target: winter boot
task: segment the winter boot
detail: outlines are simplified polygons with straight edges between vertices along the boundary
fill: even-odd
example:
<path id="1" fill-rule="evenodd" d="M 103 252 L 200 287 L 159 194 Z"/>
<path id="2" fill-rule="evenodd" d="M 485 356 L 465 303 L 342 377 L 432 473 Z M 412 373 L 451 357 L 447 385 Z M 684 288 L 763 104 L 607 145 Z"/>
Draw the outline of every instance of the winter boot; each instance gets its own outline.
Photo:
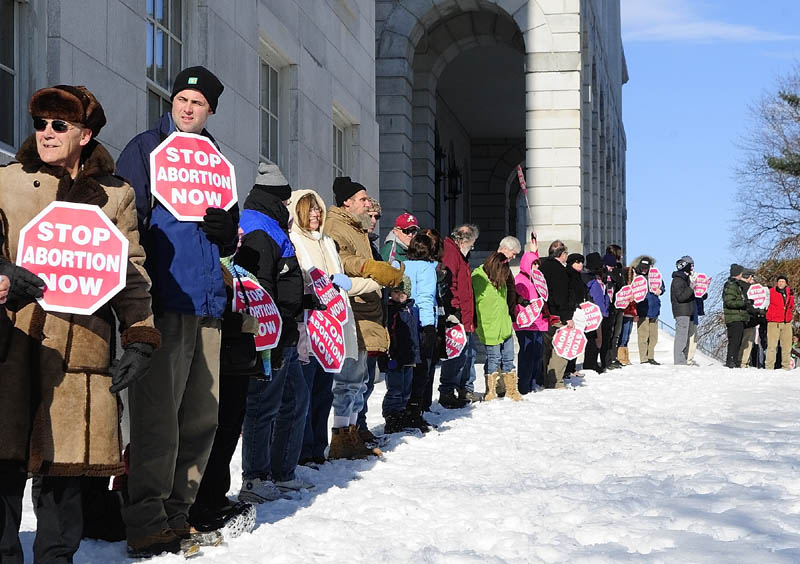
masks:
<path id="1" fill-rule="evenodd" d="M 484 401 L 483 394 L 478 393 L 473 391 L 470 391 L 465 388 L 458 388 L 457 391 L 458 397 L 462 400 L 468 403 L 472 403 Z"/>
<path id="2" fill-rule="evenodd" d="M 409 428 L 417 429 L 423 433 L 426 433 L 430 431 L 430 424 L 423 418 L 423 410 L 420 404 L 413 401 L 409 401 L 405 410 L 406 424 Z"/>
<path id="3" fill-rule="evenodd" d="M 518 390 L 517 376 L 515 370 L 510 372 L 506 372 L 502 374 L 502 378 L 505 384 L 506 392 L 506 396 L 514 401 L 521 401 L 522 397 Z"/>
<path id="4" fill-rule="evenodd" d="M 159 533 L 155 534 L 133 539 L 128 539 L 127 544 L 127 553 L 130 558 L 151 558 L 164 553 L 181 553 L 187 558 L 198 553 L 200 548 L 198 543 L 190 539 L 183 539 L 171 529 L 165 529 Z"/>
<path id="5" fill-rule="evenodd" d="M 448 389 L 440 392 L 439 400 L 439 404 L 446 409 L 456 409 L 465 407 L 470 402 L 467 400 L 462 400 L 461 398 L 457 397 L 454 389 Z"/>
<path id="6" fill-rule="evenodd" d="M 618 360 L 623 366 L 627 366 L 631 364 L 630 361 L 628 347 L 619 347 L 617 356 Z"/>
<path id="7" fill-rule="evenodd" d="M 339 459 L 346 459 L 351 457 L 351 445 L 349 437 L 349 427 L 343 427 L 341 428 L 332 428 L 332 433 L 328 455 L 328 459 L 332 460 Z"/>
<path id="8" fill-rule="evenodd" d="M 350 458 L 358 459 L 363 458 L 367 458 L 371 456 L 376 456 L 381 457 L 382 453 L 380 449 L 376 447 L 371 447 L 362 440 L 356 425 L 350 425 L 348 434 L 351 452 Z"/>
<path id="9" fill-rule="evenodd" d="M 385 421 L 384 430 L 384 434 L 392 434 L 402 432 L 406 429 L 405 412 L 394 412 L 392 413 L 386 413 L 384 416 Z"/>
<path id="10" fill-rule="evenodd" d="M 485 374 L 486 390 L 484 397 L 484 401 L 489 401 L 498 398 L 497 390 L 498 384 L 500 377 L 500 373 L 496 371 L 490 374 Z"/>

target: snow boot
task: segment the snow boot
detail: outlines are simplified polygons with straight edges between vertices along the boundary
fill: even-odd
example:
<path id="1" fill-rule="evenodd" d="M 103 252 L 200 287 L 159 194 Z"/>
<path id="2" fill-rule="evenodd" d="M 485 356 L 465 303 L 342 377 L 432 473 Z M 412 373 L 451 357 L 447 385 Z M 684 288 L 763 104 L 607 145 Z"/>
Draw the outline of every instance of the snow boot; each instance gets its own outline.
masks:
<path id="1" fill-rule="evenodd" d="M 617 356 L 618 360 L 623 366 L 627 366 L 631 364 L 630 361 L 628 347 L 619 347 Z"/>
<path id="2" fill-rule="evenodd" d="M 371 444 L 379 444 L 381 441 L 381 437 L 378 437 L 371 432 L 368 428 L 364 427 L 358 427 L 358 432 L 361 439 L 364 443 Z"/>
<path id="3" fill-rule="evenodd" d="M 201 531 L 187 524 L 186 526 L 181 528 L 173 528 L 174 533 L 186 541 L 190 541 L 195 543 L 201 547 L 215 547 L 221 545 L 224 539 L 223 534 L 218 530 Z"/>
<path id="4" fill-rule="evenodd" d="M 226 506 L 215 509 L 210 509 L 193 518 L 193 526 L 200 532 L 220 531 L 225 539 L 235 538 L 254 529 L 256 521 L 256 510 L 253 504 L 242 502 L 231 502 Z"/>
<path id="5" fill-rule="evenodd" d="M 410 428 L 417 429 L 424 434 L 430 431 L 430 425 L 424 418 L 421 404 L 409 400 L 405 411 L 406 425 Z"/>
<path id="6" fill-rule="evenodd" d="M 350 425 L 348 434 L 351 452 L 351 456 L 348 458 L 367 458 L 373 456 L 382 457 L 382 452 L 379 448 L 370 446 L 366 443 L 363 440 L 356 425 Z"/>
<path id="7" fill-rule="evenodd" d="M 500 373 L 496 371 L 489 374 L 485 374 L 486 390 L 484 397 L 484 401 L 490 401 L 498 398 L 497 389 L 498 383 L 500 379 Z"/>
<path id="8" fill-rule="evenodd" d="M 654 360 L 655 359 L 650 359 L 647 361 L 649 364 L 656 365 L 661 365 L 661 363 Z"/>
<path id="9" fill-rule="evenodd" d="M 510 371 L 502 374 L 502 378 L 505 384 L 506 392 L 506 396 L 514 401 L 521 401 L 522 397 L 518 390 L 518 385 L 517 376 L 515 371 Z"/>
<path id="10" fill-rule="evenodd" d="M 328 456 L 328 460 L 343 459 L 351 458 L 351 445 L 349 437 L 349 427 L 344 427 L 340 428 L 332 428 L 332 433 Z"/>
<path id="11" fill-rule="evenodd" d="M 470 391 L 465 388 L 458 388 L 457 391 L 458 397 L 462 400 L 468 403 L 472 403 L 484 401 L 483 394 L 478 393 L 473 391 Z"/>
<path id="12" fill-rule="evenodd" d="M 386 413 L 384 416 L 385 421 L 384 430 L 384 434 L 391 434 L 403 432 L 406 427 L 405 412 L 395 412 L 391 413 Z"/>
<path id="13" fill-rule="evenodd" d="M 134 539 L 128 539 L 127 544 L 127 553 L 130 558 L 151 558 L 164 553 L 182 554 L 187 558 L 199 553 L 200 545 L 196 542 L 189 539 L 183 539 L 170 529 L 165 529 L 159 533 Z"/>
<path id="14" fill-rule="evenodd" d="M 448 389 L 440 392 L 439 400 L 439 404 L 446 409 L 456 409 L 465 407 L 469 402 L 458 397 L 457 397 L 454 389 Z"/>

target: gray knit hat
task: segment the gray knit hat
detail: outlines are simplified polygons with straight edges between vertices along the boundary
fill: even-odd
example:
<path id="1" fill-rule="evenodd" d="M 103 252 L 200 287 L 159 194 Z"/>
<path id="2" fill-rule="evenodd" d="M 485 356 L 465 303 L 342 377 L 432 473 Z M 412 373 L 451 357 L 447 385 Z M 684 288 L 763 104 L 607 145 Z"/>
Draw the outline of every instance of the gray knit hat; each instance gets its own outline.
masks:
<path id="1" fill-rule="evenodd" d="M 283 201 L 288 200 L 291 196 L 291 187 L 277 165 L 269 161 L 259 162 L 255 182 L 253 187 L 261 189 L 276 196 Z"/>

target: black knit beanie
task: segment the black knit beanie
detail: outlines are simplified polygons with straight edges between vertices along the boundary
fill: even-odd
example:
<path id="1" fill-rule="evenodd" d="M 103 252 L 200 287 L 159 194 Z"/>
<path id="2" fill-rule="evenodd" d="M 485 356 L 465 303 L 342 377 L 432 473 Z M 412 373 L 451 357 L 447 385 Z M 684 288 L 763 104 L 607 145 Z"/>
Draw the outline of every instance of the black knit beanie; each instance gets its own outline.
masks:
<path id="1" fill-rule="evenodd" d="M 171 100 L 180 92 L 187 89 L 193 89 L 202 93 L 208 102 L 212 112 L 216 112 L 218 100 L 224 89 L 223 85 L 216 76 L 203 66 L 197 66 L 184 69 L 175 78 L 172 91 Z"/>

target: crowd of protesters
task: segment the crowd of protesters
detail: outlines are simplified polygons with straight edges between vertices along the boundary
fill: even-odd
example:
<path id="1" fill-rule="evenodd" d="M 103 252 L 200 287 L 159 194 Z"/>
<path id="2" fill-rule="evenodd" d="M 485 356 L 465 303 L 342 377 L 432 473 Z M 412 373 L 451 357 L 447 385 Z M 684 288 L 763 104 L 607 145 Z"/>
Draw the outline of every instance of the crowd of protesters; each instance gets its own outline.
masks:
<path id="1" fill-rule="evenodd" d="M 585 301 L 595 304 L 603 317 L 599 328 L 588 333 L 583 368 L 603 372 L 629 364 L 628 343 L 636 322 L 640 362 L 653 364 L 664 285 L 649 287 L 645 300 L 616 307 L 617 294 L 637 276 L 647 276 L 656 260 L 640 255 L 626 267 L 618 245 L 583 256 L 556 240 L 541 257 L 535 234 L 525 245 L 510 235 L 474 270 L 469 261 L 480 232 L 474 224 L 459 225 L 446 238 L 408 213 L 400 214 L 382 245 L 374 231 L 383 211 L 366 187 L 347 177 L 335 178 L 330 207 L 315 190 L 293 190 L 276 164 L 262 161 L 242 209 L 208 208 L 202 221 L 180 221 L 152 196 L 149 154 L 175 130 L 213 138 L 206 127 L 224 89 L 218 78 L 202 66 L 182 70 L 173 81 L 172 107 L 153 129 L 134 136 L 115 163 L 96 137 L 106 121 L 102 106 L 87 88 L 61 85 L 36 91 L 28 104 L 36 132 L 22 145 L 15 163 L 0 169 L 0 372 L 0 495 L 1 562 L 23 562 L 19 538 L 23 490 L 30 472 L 38 525 L 34 551 L 36 562 L 71 562 L 83 536 L 127 541 L 128 554 L 139 558 L 172 551 L 187 555 L 253 528 L 256 505 L 314 488 L 295 472 L 299 464 L 314 468 L 330 460 L 381 457 L 381 440 L 366 425 L 367 404 L 378 372 L 385 374 L 386 392 L 382 401 L 383 434 L 430 431 L 424 416 L 434 405 L 434 374 L 439 366 L 438 406 L 452 410 L 503 396 L 516 401 L 535 390 L 565 388 L 570 378 L 582 376 L 576 365 L 553 350 L 557 330 L 577 326 L 573 317 Z M 126 287 L 92 316 L 46 312 L 36 300 L 43 295 L 44 281 L 15 264 L 20 230 L 54 200 L 99 206 L 129 240 Z M 733 264 L 723 295 L 729 339 L 727 366 L 746 365 L 759 326 L 765 326 L 766 366 L 790 366 L 794 298 L 786 277 L 778 276 L 767 311 L 756 310 L 746 294 L 753 273 Z M 313 353 L 304 318 L 325 306 L 314 291 L 313 268 L 327 275 L 346 306 L 343 364 L 339 372 L 326 371 Z M 687 256 L 678 259 L 669 292 L 676 321 L 675 364 L 693 364 L 693 339 L 706 295 L 696 297 L 693 261 Z M 274 300 L 283 324 L 276 348 L 256 351 L 254 317 L 231 306 L 235 292 L 244 278 L 257 282 Z M 241 438 L 243 483 L 236 501 L 229 499 L 231 459 Z M 445 332 L 454 327 L 463 327 L 465 346 L 448 359 Z M 475 391 L 477 344 L 485 345 L 484 394 Z M 130 443 L 121 451 L 120 412 L 125 389 Z M 537 300 L 543 307 L 532 323 L 522 323 L 517 314 Z M 121 358 L 115 364 L 115 322 L 120 330 Z M 514 276 L 510 264 L 519 254 L 519 272 Z M 114 491 L 106 491 L 109 476 L 115 476 Z"/>

